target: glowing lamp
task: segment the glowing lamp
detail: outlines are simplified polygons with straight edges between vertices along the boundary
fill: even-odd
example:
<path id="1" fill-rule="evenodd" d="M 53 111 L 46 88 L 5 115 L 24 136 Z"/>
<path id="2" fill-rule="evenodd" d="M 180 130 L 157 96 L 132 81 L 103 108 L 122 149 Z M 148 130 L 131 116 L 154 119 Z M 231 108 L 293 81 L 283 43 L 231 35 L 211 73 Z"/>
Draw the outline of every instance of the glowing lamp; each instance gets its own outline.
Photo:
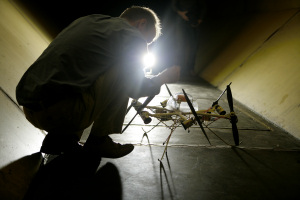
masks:
<path id="1" fill-rule="evenodd" d="M 152 68 L 154 66 L 155 62 L 155 57 L 152 53 L 148 53 L 144 55 L 143 60 L 143 61 L 145 68 Z"/>

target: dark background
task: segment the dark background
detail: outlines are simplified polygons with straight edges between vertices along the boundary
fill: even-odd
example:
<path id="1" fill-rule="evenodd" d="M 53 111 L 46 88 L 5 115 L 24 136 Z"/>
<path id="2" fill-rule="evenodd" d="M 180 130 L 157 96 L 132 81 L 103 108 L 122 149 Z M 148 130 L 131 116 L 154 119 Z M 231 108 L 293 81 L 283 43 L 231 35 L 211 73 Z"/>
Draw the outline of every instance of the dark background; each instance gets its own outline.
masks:
<path id="1" fill-rule="evenodd" d="M 156 12 L 161 21 L 162 31 L 162 35 L 156 42 L 149 46 L 149 49 L 156 54 L 157 60 L 154 73 L 158 73 L 167 67 L 174 65 L 180 65 L 184 71 L 188 73 L 193 70 L 196 53 L 200 38 L 205 42 L 210 36 L 207 34 L 202 37 L 200 33 L 215 27 L 215 21 L 222 19 L 226 19 L 230 16 L 235 15 L 239 15 L 246 11 L 246 0 L 198 0 L 206 2 L 205 13 L 203 17 L 203 21 L 197 29 L 193 28 L 176 13 L 172 6 L 172 0 L 120 0 L 100 1 L 90 0 L 78 1 L 56 0 L 22 0 L 21 3 L 27 7 L 30 12 L 32 12 L 48 32 L 53 38 L 63 29 L 67 26 L 74 20 L 80 17 L 91 14 L 103 14 L 117 17 L 127 8 L 133 5 L 149 7 Z M 194 13 L 202 12 L 202 8 L 197 8 Z M 184 0 L 185 5 L 194 0 Z"/>
<path id="2" fill-rule="evenodd" d="M 31 12 L 44 28 L 53 38 L 63 29 L 67 26 L 73 21 L 78 18 L 84 16 L 91 14 L 102 14 L 109 15 L 114 17 L 118 17 L 125 9 L 133 5 L 144 6 L 148 7 L 155 11 L 160 19 L 161 20 L 163 35 L 159 40 L 164 40 L 164 38 L 170 38 L 166 32 L 172 32 L 175 30 L 165 29 L 164 27 L 167 20 L 169 24 L 171 19 L 178 16 L 176 14 L 173 10 L 171 6 L 172 0 L 120 0 L 100 1 L 90 0 L 78 1 L 56 0 L 22 0 L 21 3 Z M 160 58 L 161 60 L 157 62 L 161 66 L 170 66 L 172 63 L 167 63 L 171 59 L 164 59 L 167 57 L 165 55 L 164 58 Z M 160 51 L 166 52 L 170 47 L 164 42 L 156 42 L 155 45 L 160 44 Z M 156 69 L 159 71 L 163 70 L 164 67 Z M 168 39 L 168 43 L 172 41 Z"/>
<path id="3" fill-rule="evenodd" d="M 109 15 L 115 17 L 119 16 L 127 7 L 134 5 L 145 6 L 150 8 L 154 10 L 158 14 L 161 19 L 168 9 L 171 1 L 167 0 L 116 0 L 102 1 L 88 0 L 78 1 L 56 0 L 24 0 L 21 2 L 31 10 L 38 12 L 39 16 L 49 21 L 54 23 L 60 30 L 65 27 L 78 17 L 80 17 L 91 14 L 104 14 Z"/>

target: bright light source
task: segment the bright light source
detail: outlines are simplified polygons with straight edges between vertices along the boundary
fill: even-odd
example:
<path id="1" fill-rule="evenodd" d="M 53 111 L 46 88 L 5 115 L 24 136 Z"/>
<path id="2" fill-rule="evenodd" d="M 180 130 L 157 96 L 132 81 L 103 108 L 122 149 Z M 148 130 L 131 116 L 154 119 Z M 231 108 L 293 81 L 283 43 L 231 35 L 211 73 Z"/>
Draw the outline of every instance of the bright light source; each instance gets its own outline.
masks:
<path id="1" fill-rule="evenodd" d="M 150 68 L 154 66 L 155 62 L 155 58 L 153 54 L 149 53 L 148 52 L 145 56 L 144 54 L 143 61 L 145 68 Z"/>

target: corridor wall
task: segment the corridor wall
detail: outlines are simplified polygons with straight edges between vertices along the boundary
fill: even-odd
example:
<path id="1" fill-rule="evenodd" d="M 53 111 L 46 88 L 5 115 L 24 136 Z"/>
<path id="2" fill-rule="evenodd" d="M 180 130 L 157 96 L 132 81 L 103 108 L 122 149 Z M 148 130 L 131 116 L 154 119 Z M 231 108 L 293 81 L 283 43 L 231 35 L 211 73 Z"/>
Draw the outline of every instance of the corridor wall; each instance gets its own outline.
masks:
<path id="1" fill-rule="evenodd" d="M 213 85 L 223 90 L 228 83 L 232 82 L 232 91 L 235 99 L 253 111 L 269 121 L 282 128 L 297 138 L 300 138 L 300 69 L 300 1 L 281 1 L 261 1 L 254 10 L 246 15 L 224 19 L 214 22 L 207 26 L 215 27 L 202 32 L 200 45 L 198 50 L 195 69 L 199 76 L 206 80 Z"/>

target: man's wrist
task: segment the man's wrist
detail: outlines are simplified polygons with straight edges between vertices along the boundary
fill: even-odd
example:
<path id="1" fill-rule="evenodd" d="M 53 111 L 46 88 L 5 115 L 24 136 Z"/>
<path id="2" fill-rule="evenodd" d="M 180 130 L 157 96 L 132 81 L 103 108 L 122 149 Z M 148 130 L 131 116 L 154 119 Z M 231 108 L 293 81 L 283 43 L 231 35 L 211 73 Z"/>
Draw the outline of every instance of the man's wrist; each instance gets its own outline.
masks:
<path id="1" fill-rule="evenodd" d="M 163 74 L 159 73 L 161 74 L 159 74 L 151 79 L 157 84 L 162 85 L 166 83 L 165 76 L 164 78 Z"/>

